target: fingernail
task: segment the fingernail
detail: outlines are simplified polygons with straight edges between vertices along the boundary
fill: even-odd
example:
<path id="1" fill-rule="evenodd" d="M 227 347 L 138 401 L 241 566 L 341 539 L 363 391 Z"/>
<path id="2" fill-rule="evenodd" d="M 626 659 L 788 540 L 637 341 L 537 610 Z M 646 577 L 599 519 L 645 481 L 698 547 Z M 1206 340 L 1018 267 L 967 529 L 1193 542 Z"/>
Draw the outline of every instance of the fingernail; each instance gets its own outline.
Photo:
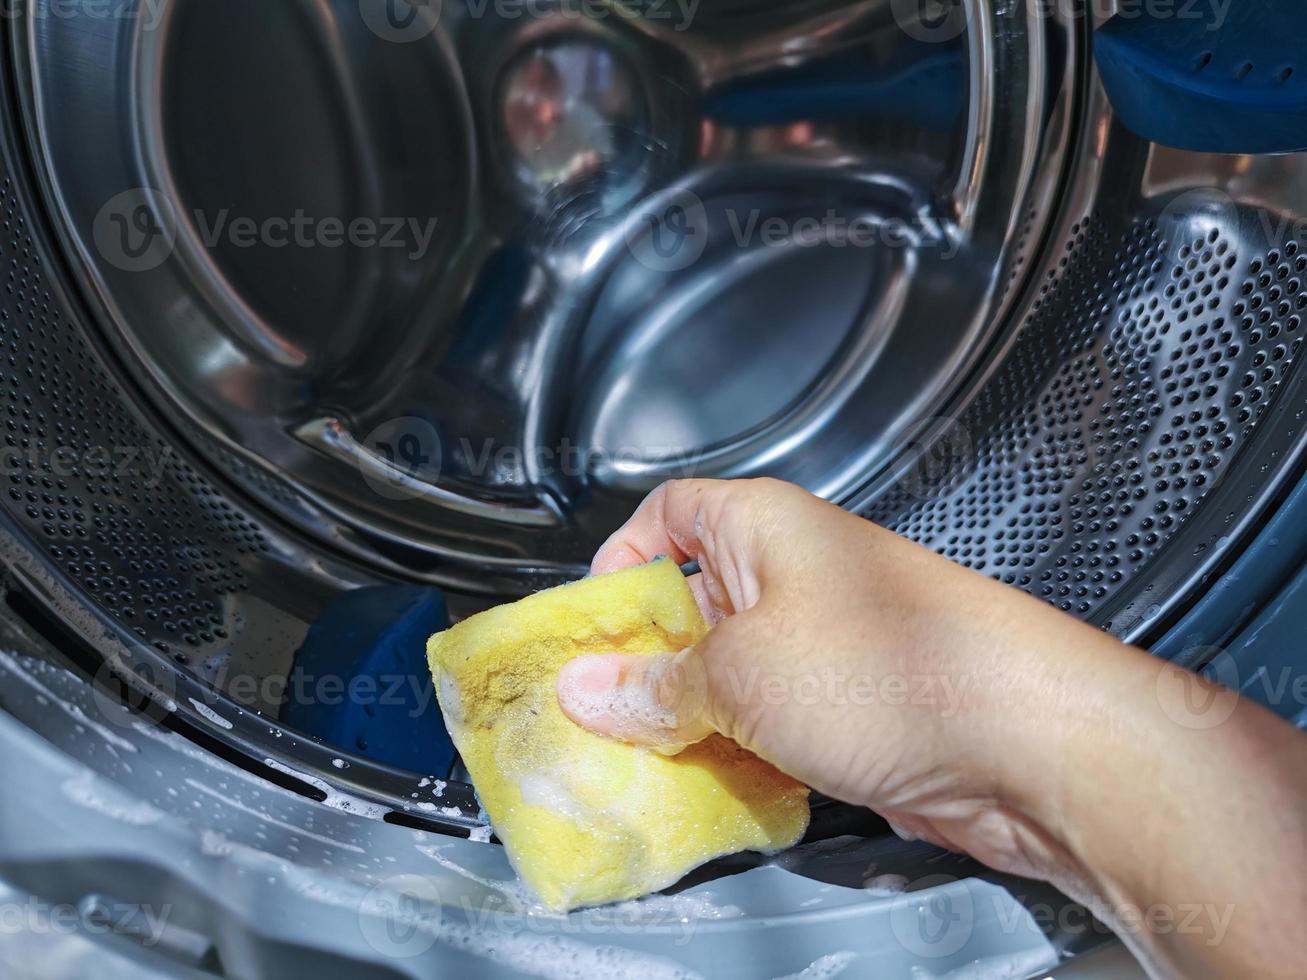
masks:
<path id="1" fill-rule="evenodd" d="M 887 822 L 893 832 L 904 841 L 911 842 L 921 839 L 916 834 L 899 825 L 892 821 L 887 820 Z"/>

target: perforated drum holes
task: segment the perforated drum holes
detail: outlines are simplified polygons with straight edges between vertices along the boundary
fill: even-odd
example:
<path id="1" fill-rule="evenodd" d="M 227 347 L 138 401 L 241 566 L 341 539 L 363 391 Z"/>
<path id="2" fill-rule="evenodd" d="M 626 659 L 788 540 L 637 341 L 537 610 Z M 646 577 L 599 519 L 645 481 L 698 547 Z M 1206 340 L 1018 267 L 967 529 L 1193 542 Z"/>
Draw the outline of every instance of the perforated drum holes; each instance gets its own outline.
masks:
<path id="1" fill-rule="evenodd" d="M 1 184 L 4 239 L 0 243 L 5 279 L 0 304 L 0 417 L 3 421 L 3 504 L 13 519 L 26 529 L 53 563 L 108 612 L 143 641 L 185 663 L 194 653 L 224 646 L 231 628 L 224 617 L 223 598 L 248 588 L 241 557 L 269 550 L 265 536 L 228 499 L 139 423 L 69 317 L 47 290 L 43 267 L 9 176 Z"/>
<path id="2" fill-rule="evenodd" d="M 1242 260 L 1236 242 L 1239 214 L 1228 197 L 1204 193 L 1183 196 L 1156 221 L 1141 222 L 1115 240 L 1093 214 L 1075 226 L 1056 267 L 1049 270 L 1010 358 L 958 422 L 975 440 L 974 465 L 920 500 L 920 481 L 910 478 L 870 507 L 868 516 L 986 574 L 1026 590 L 1083 617 L 1093 613 L 1172 537 L 1221 477 L 1266 412 L 1300 349 L 1307 253 L 1297 240 Z"/>

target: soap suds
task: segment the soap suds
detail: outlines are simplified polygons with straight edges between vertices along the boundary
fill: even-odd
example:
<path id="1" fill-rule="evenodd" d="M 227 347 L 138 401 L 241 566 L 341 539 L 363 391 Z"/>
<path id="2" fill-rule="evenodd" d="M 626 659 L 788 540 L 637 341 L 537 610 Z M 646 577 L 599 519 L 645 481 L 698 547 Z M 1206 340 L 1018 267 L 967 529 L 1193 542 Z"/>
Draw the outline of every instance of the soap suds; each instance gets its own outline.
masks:
<path id="1" fill-rule="evenodd" d="M 850 951 L 841 951 L 820 957 L 799 972 L 776 978 L 776 980 L 829 980 L 840 975 L 845 971 L 853 960 L 857 958 L 857 954 Z"/>
<path id="2" fill-rule="evenodd" d="M 592 910 L 596 921 L 603 921 L 607 919 L 621 919 L 623 924 L 656 924 L 671 921 L 683 922 L 742 918 L 745 912 L 735 904 L 720 905 L 714 902 L 708 893 L 680 893 L 666 896 L 658 893 L 641 898 L 612 904 Z"/>
<path id="3" fill-rule="evenodd" d="M 372 819 L 381 820 L 390 809 L 382 805 L 364 801 L 338 790 L 325 781 L 294 769 L 274 759 L 266 758 L 262 762 L 275 770 L 300 780 L 326 794 L 326 798 L 322 801 L 323 805 L 345 812 L 359 815 Z"/>
<path id="4" fill-rule="evenodd" d="M 187 777 L 183 782 L 193 789 L 213 797 L 230 806 L 305 839 L 311 839 L 327 845 L 359 853 L 366 853 L 362 847 L 315 833 L 273 817 L 248 806 L 233 798 L 228 797 L 193 779 Z"/>
<path id="5" fill-rule="evenodd" d="M 580 822 L 586 820 L 586 810 L 575 798 L 567 788 L 565 776 L 544 769 L 525 773 L 518 777 L 518 784 L 523 804 L 540 807 L 558 815 Z"/>
<path id="6" fill-rule="evenodd" d="M 438 806 L 437 804 L 427 801 L 420 801 L 411 805 L 422 811 L 430 813 L 435 813 L 448 818 L 463 818 L 463 812 L 458 807 L 452 806 Z"/>
<path id="7" fill-rule="evenodd" d="M 120 821 L 137 826 L 147 826 L 158 822 L 164 818 L 164 813 L 145 801 L 129 798 L 102 783 L 98 784 L 90 772 L 65 780 L 61 785 L 62 794 L 75 804 Z"/>
<path id="8" fill-rule="evenodd" d="M 211 708 L 195 698 L 188 698 L 188 700 L 198 713 L 212 723 L 228 730 L 233 728 L 232 722 L 224 718 Z"/>
<path id="9" fill-rule="evenodd" d="M 658 659 L 648 668 L 650 684 L 613 686 L 605 686 L 596 690 L 580 682 L 573 671 L 563 670 L 559 675 L 557 687 L 558 697 L 578 720 L 590 722 L 606 718 L 614 720 L 618 732 L 629 726 L 667 729 L 677 725 L 677 714 L 658 701 L 654 694 L 659 678 L 668 669 L 669 659 Z"/>
<path id="10" fill-rule="evenodd" d="M 902 894 L 906 889 L 909 882 L 906 876 L 899 874 L 882 874 L 867 878 L 863 883 L 863 889 L 877 895 L 893 895 Z"/>
<path id="11" fill-rule="evenodd" d="M 88 717 L 80 707 L 67 701 L 36 680 L 33 674 L 8 653 L 0 651 L 0 664 L 58 706 L 66 714 L 76 722 L 95 732 L 110 746 L 125 752 L 137 753 L 137 747 L 111 730 L 106 726 Z"/>
<path id="12" fill-rule="evenodd" d="M 463 720 L 463 716 L 460 693 L 456 683 L 450 675 L 442 671 L 439 678 L 439 688 L 438 703 L 448 723 L 459 723 Z"/>

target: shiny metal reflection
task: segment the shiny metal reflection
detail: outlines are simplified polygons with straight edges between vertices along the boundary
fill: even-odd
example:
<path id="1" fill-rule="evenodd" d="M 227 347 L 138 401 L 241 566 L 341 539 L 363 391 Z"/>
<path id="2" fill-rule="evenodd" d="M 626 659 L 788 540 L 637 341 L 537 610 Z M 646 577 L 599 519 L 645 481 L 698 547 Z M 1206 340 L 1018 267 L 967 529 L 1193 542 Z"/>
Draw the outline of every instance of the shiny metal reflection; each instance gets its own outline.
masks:
<path id="1" fill-rule="evenodd" d="M 1078 68 L 1075 25 L 1016 6 L 965 3 L 962 20 L 917 23 L 889 0 L 837 0 L 781 5 L 703 0 L 690 17 L 667 5 L 632 6 L 606 17 L 561 3 L 509 17 L 503 5 L 454 3 L 410 9 L 398 0 L 175 0 L 160 21 L 42 17 L 53 0 L 34 0 L 26 26 L 27 95 L 42 174 L 81 274 L 101 307 L 107 336 L 143 389 L 183 425 L 287 480 L 335 524 L 304 523 L 306 530 L 367 551 L 369 539 L 468 567 L 577 568 L 644 490 L 671 476 L 775 474 L 844 500 L 867 483 L 918 419 L 937 413 L 1001 328 L 1023 239 L 1036 238 L 1063 177 Z M 96 242 L 121 194 L 145 188 L 142 215 L 173 233 L 146 269 Z M 416 426 L 440 463 L 411 466 L 379 449 L 371 433 Z"/>

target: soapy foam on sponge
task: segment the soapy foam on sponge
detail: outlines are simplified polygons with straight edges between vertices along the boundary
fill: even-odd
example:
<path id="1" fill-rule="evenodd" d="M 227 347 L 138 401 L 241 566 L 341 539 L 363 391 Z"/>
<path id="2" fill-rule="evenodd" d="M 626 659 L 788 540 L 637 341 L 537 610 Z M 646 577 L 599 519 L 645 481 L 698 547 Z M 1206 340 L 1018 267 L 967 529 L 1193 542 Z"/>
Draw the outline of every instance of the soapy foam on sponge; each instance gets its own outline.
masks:
<path id="1" fill-rule="evenodd" d="M 708 629 L 677 566 L 664 560 L 556 588 L 475 616 L 430 639 L 428 654 L 445 720 L 481 800 L 516 870 L 547 907 L 558 910 L 630 899 L 666 887 L 706 860 L 742 850 L 778 851 L 797 842 L 808 825 L 808 790 L 733 742 L 716 734 L 672 757 L 597 735 L 578 727 L 561 712 L 554 690 L 562 664 L 582 654 L 611 652 L 644 655 L 682 650 L 698 641 Z"/>

